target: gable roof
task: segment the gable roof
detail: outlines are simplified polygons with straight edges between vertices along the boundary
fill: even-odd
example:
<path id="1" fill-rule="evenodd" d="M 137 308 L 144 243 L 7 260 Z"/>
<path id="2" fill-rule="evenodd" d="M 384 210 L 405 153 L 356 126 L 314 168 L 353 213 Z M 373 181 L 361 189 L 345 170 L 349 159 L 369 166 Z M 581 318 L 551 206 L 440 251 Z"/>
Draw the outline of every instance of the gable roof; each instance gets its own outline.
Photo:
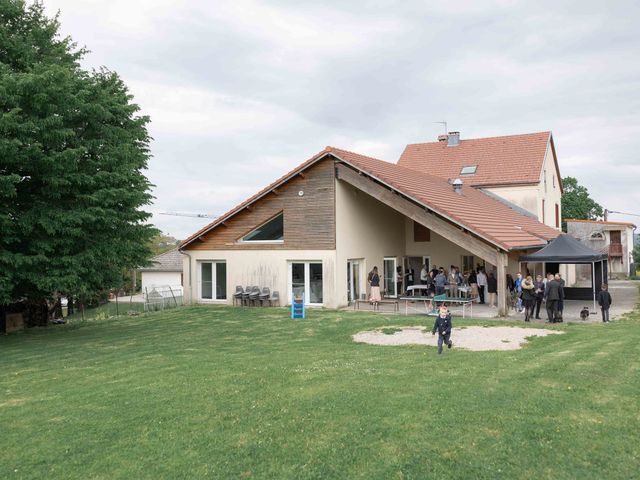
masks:
<path id="1" fill-rule="evenodd" d="M 503 203 L 476 189 L 464 185 L 460 193 L 455 193 L 448 181 L 436 176 L 418 172 L 401 166 L 336 148 L 327 147 L 328 151 L 340 160 L 350 165 L 445 218 L 461 226 L 493 244 L 505 250 L 541 246 L 559 235 L 559 231 L 550 227 L 527 215 L 521 214 Z"/>
<path id="2" fill-rule="evenodd" d="M 489 242 L 505 250 L 534 247 L 544 245 L 549 240 L 556 237 L 559 232 L 531 217 L 520 213 L 501 202 L 478 190 L 464 186 L 460 194 L 454 192 L 447 180 L 436 176 L 418 172 L 398 165 L 333 147 L 326 148 L 240 204 L 195 233 L 181 243 L 180 250 L 202 235 L 222 224 L 229 218 L 319 161 L 330 155 L 383 183 L 405 196 L 470 231 Z"/>
<path id="3" fill-rule="evenodd" d="M 398 162 L 401 166 L 447 179 L 461 178 L 466 184 L 474 186 L 492 186 L 522 184 L 539 184 L 547 148 L 551 148 L 555 158 L 555 153 L 551 131 L 536 133 L 474 139 L 462 139 L 457 146 L 448 146 L 447 141 L 412 144 L 407 145 Z M 462 167 L 477 165 L 476 173 L 471 175 L 461 175 Z M 556 164 L 556 171 L 559 183 L 561 180 Z"/>
<path id="4" fill-rule="evenodd" d="M 177 271 L 182 272 L 183 268 L 183 255 L 176 249 L 174 249 L 156 256 L 151 259 L 151 266 L 140 268 L 137 270 L 143 272 L 148 271 Z"/>

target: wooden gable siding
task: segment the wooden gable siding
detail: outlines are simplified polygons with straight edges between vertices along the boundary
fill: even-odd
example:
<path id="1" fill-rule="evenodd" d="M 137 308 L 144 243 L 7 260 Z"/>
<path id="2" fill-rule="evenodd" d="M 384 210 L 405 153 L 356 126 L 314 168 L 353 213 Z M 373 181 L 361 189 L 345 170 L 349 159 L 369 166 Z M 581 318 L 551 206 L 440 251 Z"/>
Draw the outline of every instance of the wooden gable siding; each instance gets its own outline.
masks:
<path id="1" fill-rule="evenodd" d="M 269 193 L 209 232 L 202 235 L 201 240 L 197 239 L 184 250 L 244 250 L 267 249 L 335 249 L 335 172 L 333 159 L 325 159 L 314 165 L 276 189 L 276 193 Z M 245 243 L 238 243 L 239 239 L 280 212 L 284 212 L 284 242 L 279 244 L 261 243 L 257 244 Z M 305 193 L 302 197 L 298 195 L 301 190 Z"/>

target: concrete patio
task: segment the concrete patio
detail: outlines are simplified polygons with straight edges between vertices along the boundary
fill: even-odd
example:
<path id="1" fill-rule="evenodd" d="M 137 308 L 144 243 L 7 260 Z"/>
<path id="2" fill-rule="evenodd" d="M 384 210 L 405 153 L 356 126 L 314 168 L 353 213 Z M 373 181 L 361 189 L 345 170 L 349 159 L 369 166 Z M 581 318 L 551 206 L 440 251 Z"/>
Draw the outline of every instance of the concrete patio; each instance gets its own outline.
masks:
<path id="1" fill-rule="evenodd" d="M 640 301 L 640 282 L 629 280 L 612 280 L 608 283 L 613 302 L 610 311 L 610 320 L 614 320 L 631 311 Z M 598 306 L 593 315 L 593 301 L 569 300 L 565 302 L 563 322 L 592 323 L 601 322 L 601 313 Z M 499 318 L 497 308 L 485 305 L 474 303 L 471 316 L 475 318 Z M 399 300 L 399 312 L 395 312 L 393 304 L 381 304 L 378 313 L 400 315 L 404 315 L 404 302 Z M 510 310 L 508 320 L 524 320 L 524 314 Z M 580 312 L 586 305 L 592 313 L 586 321 L 580 320 Z M 371 313 L 374 308 L 367 303 L 361 302 L 358 310 Z M 544 302 L 540 311 L 541 320 L 534 320 L 542 323 L 548 320 Z M 460 307 L 451 307 L 454 317 L 462 316 Z M 345 310 L 353 310 L 353 306 L 345 308 Z"/>

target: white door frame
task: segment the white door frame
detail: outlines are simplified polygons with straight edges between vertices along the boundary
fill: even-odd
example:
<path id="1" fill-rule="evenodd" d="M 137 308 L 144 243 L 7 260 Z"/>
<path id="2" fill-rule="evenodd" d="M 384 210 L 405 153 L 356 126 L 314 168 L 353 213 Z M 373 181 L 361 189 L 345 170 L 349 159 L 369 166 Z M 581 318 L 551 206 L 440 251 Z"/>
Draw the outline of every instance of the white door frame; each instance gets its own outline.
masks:
<path id="1" fill-rule="evenodd" d="M 362 266 L 365 259 L 359 258 L 354 259 L 347 259 L 347 268 L 349 271 L 349 280 L 348 291 L 350 291 L 352 297 L 350 301 L 354 301 L 360 298 L 353 297 L 355 284 L 353 272 L 357 267 L 358 273 L 358 283 L 357 288 L 359 296 L 362 294 Z"/>
<path id="2" fill-rule="evenodd" d="M 389 256 L 387 257 L 383 257 L 383 278 L 384 282 L 385 296 L 392 298 L 397 298 L 398 294 L 396 290 L 396 285 L 397 265 L 398 267 L 397 261 L 397 257 L 393 256 Z M 393 295 L 389 295 L 389 287 L 387 284 L 385 276 L 386 271 L 385 269 L 385 265 L 387 261 L 393 261 L 393 268 L 391 274 L 391 280 L 394 293 Z"/>
<path id="3" fill-rule="evenodd" d="M 289 306 L 292 302 L 292 266 L 294 263 L 299 264 L 304 264 L 304 274 L 305 304 L 307 306 L 323 306 L 323 303 L 309 303 L 310 281 L 310 264 L 320 264 L 322 267 L 322 278 L 323 302 L 324 300 L 325 292 L 324 288 L 325 280 L 324 264 L 322 260 L 289 260 L 287 268 L 288 272 L 287 277 L 287 299 Z"/>

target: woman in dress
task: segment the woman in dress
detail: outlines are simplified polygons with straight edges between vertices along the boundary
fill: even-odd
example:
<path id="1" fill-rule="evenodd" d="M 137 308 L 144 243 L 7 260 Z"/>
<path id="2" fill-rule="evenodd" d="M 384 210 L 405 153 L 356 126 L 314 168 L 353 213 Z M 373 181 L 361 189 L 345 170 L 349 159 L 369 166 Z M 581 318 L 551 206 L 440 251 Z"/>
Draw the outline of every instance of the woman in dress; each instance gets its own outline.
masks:
<path id="1" fill-rule="evenodd" d="M 376 307 L 381 300 L 380 285 L 380 278 L 377 266 L 374 266 L 368 277 L 369 278 L 370 292 L 370 303 Z"/>

